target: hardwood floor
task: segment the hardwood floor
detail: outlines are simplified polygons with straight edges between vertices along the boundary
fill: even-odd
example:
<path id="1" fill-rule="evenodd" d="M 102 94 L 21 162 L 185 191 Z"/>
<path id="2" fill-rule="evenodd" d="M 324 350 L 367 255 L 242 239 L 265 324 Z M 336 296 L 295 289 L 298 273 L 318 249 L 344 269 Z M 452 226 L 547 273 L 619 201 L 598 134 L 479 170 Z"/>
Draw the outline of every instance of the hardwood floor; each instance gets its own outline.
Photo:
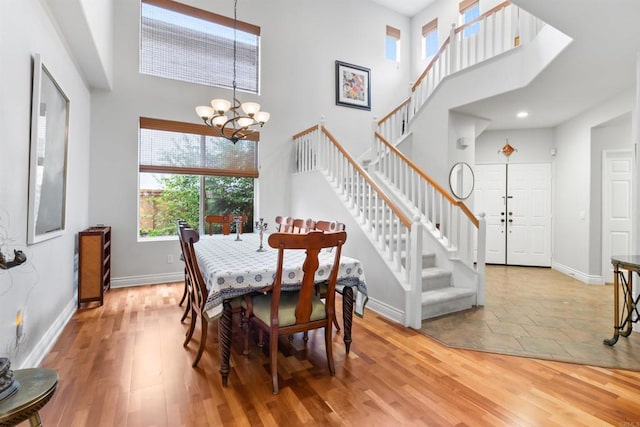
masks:
<path id="1" fill-rule="evenodd" d="M 290 345 L 284 337 L 280 342 L 280 395 L 273 396 L 267 356 L 254 345 L 248 358 L 242 355 L 242 335 L 235 324 L 229 387 L 223 388 L 220 381 L 216 322 L 211 323 L 206 351 L 197 370 L 190 366 L 198 344 L 194 339 L 186 349 L 181 345 L 188 325 L 179 322 L 183 310 L 177 304 L 182 294 L 182 283 L 110 290 L 106 295 L 105 306 L 77 311 L 42 365 L 59 371 L 60 383 L 54 397 L 41 412 L 44 426 L 97 426 L 334 425 L 519 426 L 640 426 L 640 373 L 448 348 L 427 337 L 368 311 L 363 319 L 354 317 L 352 352 L 346 357 L 340 332 L 334 338 L 336 375 L 331 377 L 327 369 L 322 332 L 311 333 L 307 345 L 298 335 Z"/>

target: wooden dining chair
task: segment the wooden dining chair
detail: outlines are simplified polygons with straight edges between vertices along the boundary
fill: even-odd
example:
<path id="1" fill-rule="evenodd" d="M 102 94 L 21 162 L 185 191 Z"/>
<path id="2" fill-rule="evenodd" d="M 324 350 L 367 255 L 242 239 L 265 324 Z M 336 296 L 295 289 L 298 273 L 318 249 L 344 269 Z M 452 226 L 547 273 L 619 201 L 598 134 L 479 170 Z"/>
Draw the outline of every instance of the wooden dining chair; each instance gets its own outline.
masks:
<path id="1" fill-rule="evenodd" d="M 198 265 L 194 248 L 194 244 L 199 241 L 199 235 L 198 231 L 184 226 L 180 231 L 182 238 L 185 251 L 185 261 L 187 266 L 190 283 L 191 313 L 191 323 L 186 335 L 183 346 L 187 346 L 193 335 L 198 317 L 200 318 L 201 333 L 198 351 L 194 360 L 191 366 L 196 367 L 203 353 L 206 343 L 208 332 L 208 324 L 209 318 L 204 308 L 207 300 L 208 292 L 205 282 Z"/>
<path id="2" fill-rule="evenodd" d="M 222 228 L 222 235 L 229 235 L 231 229 L 230 225 L 233 220 L 233 215 L 208 215 L 204 217 L 204 219 L 207 225 L 207 234 L 212 235 L 214 228 L 214 224 L 220 224 Z"/>
<path id="3" fill-rule="evenodd" d="M 181 322 L 184 322 L 191 310 L 189 292 L 190 292 L 189 287 L 190 285 L 187 267 L 185 257 L 185 252 L 181 232 L 180 234 L 180 229 L 185 227 L 190 228 L 189 224 L 186 221 L 178 219 L 177 222 L 177 232 L 181 249 L 181 258 L 184 263 L 185 261 L 184 272 L 184 289 L 183 294 L 179 303 L 180 307 L 186 300 L 185 310 L 181 319 Z"/>
<path id="4" fill-rule="evenodd" d="M 345 232 L 327 233 L 312 231 L 305 234 L 277 233 L 271 234 L 268 241 L 270 246 L 278 250 L 277 268 L 272 290 L 264 294 L 256 294 L 245 300 L 246 315 L 251 325 L 257 327 L 261 332 L 260 337 L 265 331 L 269 336 L 269 348 L 273 390 L 274 395 L 279 392 L 277 369 L 278 347 L 278 339 L 280 335 L 286 335 L 320 328 L 324 328 L 327 361 L 331 375 L 335 375 L 332 347 L 332 323 L 335 316 L 335 287 L 338 273 L 341 250 L 347 236 Z M 283 267 L 285 252 L 291 250 L 306 250 L 306 256 L 303 266 L 303 277 L 299 291 L 282 291 Z M 318 256 L 323 248 L 335 248 L 335 253 L 331 269 L 327 273 L 328 296 L 324 302 L 314 293 L 315 275 L 319 265 Z"/>

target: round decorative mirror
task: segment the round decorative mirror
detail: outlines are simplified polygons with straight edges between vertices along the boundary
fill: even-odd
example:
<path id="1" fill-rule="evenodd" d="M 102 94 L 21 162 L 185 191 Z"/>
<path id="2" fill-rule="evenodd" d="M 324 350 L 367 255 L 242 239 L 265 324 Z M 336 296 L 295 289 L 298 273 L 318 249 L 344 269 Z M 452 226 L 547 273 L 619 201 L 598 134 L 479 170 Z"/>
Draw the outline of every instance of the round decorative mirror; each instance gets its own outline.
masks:
<path id="1" fill-rule="evenodd" d="M 467 199 L 471 194 L 474 188 L 474 175 L 470 165 L 464 162 L 458 162 L 453 165 L 450 171 L 449 180 L 450 188 L 454 196 L 461 200 Z"/>

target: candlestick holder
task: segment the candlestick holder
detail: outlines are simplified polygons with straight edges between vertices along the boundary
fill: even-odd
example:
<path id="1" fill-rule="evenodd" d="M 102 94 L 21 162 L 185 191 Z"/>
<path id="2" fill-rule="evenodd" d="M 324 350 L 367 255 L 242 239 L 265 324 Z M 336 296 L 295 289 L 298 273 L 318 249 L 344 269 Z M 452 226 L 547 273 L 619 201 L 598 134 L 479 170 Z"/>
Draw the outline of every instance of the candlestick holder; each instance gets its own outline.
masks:
<path id="1" fill-rule="evenodd" d="M 241 225 L 243 221 L 243 219 L 242 215 L 235 215 L 234 217 L 233 215 L 233 220 L 236 226 L 236 237 L 235 241 L 242 241 L 242 239 L 240 237 L 240 233 Z"/>
<path id="2" fill-rule="evenodd" d="M 263 222 L 263 218 L 260 218 L 260 220 L 256 222 L 256 228 L 258 228 L 259 232 L 260 245 L 258 249 L 257 248 L 257 252 L 262 252 L 266 251 L 263 246 L 263 239 L 264 233 L 267 229 L 268 228 L 268 224 Z"/>

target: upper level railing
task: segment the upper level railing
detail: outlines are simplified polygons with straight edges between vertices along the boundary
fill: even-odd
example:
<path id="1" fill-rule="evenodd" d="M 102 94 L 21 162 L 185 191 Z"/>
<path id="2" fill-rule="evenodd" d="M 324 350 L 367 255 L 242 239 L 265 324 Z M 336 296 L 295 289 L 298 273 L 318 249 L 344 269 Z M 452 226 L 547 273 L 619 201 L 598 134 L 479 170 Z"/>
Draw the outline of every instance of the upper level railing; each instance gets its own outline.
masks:
<path id="1" fill-rule="evenodd" d="M 542 21 L 507 1 L 505 1 L 473 20 L 457 28 L 453 25 L 449 36 L 412 87 L 410 96 L 391 112 L 378 121 L 377 132 L 386 140 L 394 143 L 408 131 L 408 123 L 419 110 L 444 78 L 458 71 L 493 57 L 532 40 L 542 27 Z M 474 34 L 466 36 L 465 31 L 474 28 Z"/>
<path id="2" fill-rule="evenodd" d="M 409 283 L 410 268 L 421 268 L 421 257 L 417 256 L 411 248 L 415 244 L 410 237 L 412 224 L 410 220 L 378 186 L 361 166 L 347 152 L 324 126 L 316 125 L 293 136 L 295 144 L 295 172 L 304 172 L 316 170 L 324 172 L 342 195 L 347 203 L 372 235 L 380 250 L 384 254 L 396 273 L 399 273 Z"/>
<path id="3" fill-rule="evenodd" d="M 405 196 L 409 205 L 414 206 L 417 213 L 426 224 L 427 228 L 440 240 L 444 247 L 455 252 L 459 259 L 472 268 L 484 270 L 484 239 L 479 231 L 482 224 L 463 202 L 457 200 L 447 191 L 376 131 L 375 136 L 375 150 L 378 154 L 378 161 L 375 165 L 376 171 L 385 179 L 386 183 Z"/>

